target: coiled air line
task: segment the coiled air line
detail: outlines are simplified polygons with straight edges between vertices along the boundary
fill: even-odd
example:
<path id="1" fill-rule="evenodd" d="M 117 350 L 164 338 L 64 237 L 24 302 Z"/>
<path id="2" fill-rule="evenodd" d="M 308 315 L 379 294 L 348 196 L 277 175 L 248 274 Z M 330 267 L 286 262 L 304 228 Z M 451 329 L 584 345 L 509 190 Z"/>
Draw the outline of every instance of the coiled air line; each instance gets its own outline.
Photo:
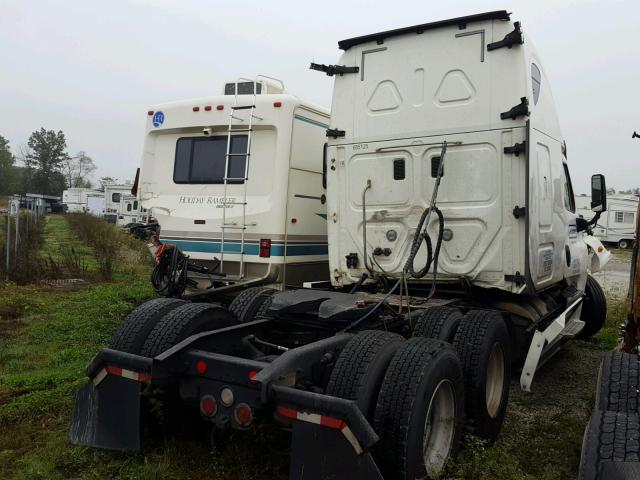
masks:
<path id="1" fill-rule="evenodd" d="M 441 210 L 436 205 L 438 191 L 441 181 L 447 148 L 447 142 L 443 141 L 436 178 L 429 206 L 422 213 L 416 229 L 416 234 L 412 242 L 410 252 L 403 269 L 402 276 L 378 303 L 364 315 L 347 326 L 342 332 L 350 330 L 365 320 L 377 310 L 392 294 L 405 279 L 407 274 L 414 278 L 423 278 L 429 271 L 433 264 L 434 270 L 432 284 L 427 300 L 431 298 L 435 292 L 438 261 L 439 254 L 442 242 L 444 229 L 444 218 Z M 432 211 L 438 216 L 438 234 L 434 250 L 432 241 L 427 231 Z M 427 248 L 427 260 L 424 267 L 416 272 L 414 264 L 416 256 L 424 240 Z M 363 231 L 365 266 L 371 271 L 367 264 L 366 235 L 365 194 L 372 187 L 369 179 L 363 193 Z"/>

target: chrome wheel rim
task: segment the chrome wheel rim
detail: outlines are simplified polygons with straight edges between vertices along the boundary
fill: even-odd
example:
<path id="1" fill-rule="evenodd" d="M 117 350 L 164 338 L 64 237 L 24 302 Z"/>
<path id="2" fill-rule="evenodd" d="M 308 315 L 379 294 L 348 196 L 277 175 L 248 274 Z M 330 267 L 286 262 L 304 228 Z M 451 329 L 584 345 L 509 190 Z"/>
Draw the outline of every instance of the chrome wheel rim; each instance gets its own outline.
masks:
<path id="1" fill-rule="evenodd" d="M 456 401 L 453 386 L 450 381 L 445 379 L 440 382 L 430 398 L 425 422 L 423 440 L 423 461 L 428 476 L 436 476 L 441 473 L 451 453 L 455 434 L 455 421 Z"/>
<path id="2" fill-rule="evenodd" d="M 485 396 L 487 411 L 491 418 L 496 418 L 500 412 L 505 382 L 504 354 L 502 348 L 499 343 L 493 345 L 490 355 L 487 368 Z"/>

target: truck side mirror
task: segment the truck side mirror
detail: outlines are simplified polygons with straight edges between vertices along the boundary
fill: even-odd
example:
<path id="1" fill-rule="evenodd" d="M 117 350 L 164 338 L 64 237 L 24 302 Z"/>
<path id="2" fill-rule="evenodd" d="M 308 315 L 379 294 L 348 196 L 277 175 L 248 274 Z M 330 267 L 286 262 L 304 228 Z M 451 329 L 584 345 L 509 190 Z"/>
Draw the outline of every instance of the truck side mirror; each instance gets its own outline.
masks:
<path id="1" fill-rule="evenodd" d="M 604 175 L 600 174 L 594 174 L 591 178 L 591 209 L 593 212 L 602 213 L 607 210 L 606 187 L 605 179 Z"/>
<path id="2" fill-rule="evenodd" d="M 326 190 L 327 186 L 327 148 L 328 146 L 326 142 L 323 147 L 322 174 L 322 185 L 325 190 Z"/>

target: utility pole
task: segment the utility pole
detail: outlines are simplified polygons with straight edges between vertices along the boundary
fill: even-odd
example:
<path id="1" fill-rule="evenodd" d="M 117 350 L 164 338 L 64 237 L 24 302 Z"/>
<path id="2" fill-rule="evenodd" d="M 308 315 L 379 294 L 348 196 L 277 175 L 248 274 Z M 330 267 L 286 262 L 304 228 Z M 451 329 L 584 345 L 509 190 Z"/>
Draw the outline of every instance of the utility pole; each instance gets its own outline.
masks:
<path id="1" fill-rule="evenodd" d="M 628 297 L 629 308 L 627 320 L 625 324 L 623 341 L 620 350 L 631 353 L 638 353 L 638 347 L 640 343 L 640 261 L 639 250 L 640 228 L 640 203 L 639 201 L 636 217 L 636 235 L 632 254 L 630 278 Z M 640 138 L 640 136 L 635 130 L 632 135 L 632 139 Z"/>

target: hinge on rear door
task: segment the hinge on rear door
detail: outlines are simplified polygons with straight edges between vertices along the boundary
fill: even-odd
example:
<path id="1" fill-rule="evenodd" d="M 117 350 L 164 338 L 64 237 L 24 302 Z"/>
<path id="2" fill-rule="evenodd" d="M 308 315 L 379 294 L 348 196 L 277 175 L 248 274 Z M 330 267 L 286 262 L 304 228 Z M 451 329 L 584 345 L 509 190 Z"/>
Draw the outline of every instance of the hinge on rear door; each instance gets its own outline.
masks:
<path id="1" fill-rule="evenodd" d="M 326 136 L 336 138 L 340 137 L 344 137 L 346 133 L 345 130 L 333 129 L 327 129 L 326 132 Z"/>
<path id="2" fill-rule="evenodd" d="M 327 76 L 340 75 L 359 72 L 359 67 L 357 66 L 350 67 L 342 65 L 328 65 L 312 63 L 310 65 L 310 69 L 325 72 Z"/>
<path id="3" fill-rule="evenodd" d="M 526 207 L 520 207 L 517 205 L 516 205 L 513 210 L 513 212 L 512 212 L 515 218 L 518 219 L 525 216 L 526 214 Z"/>
<path id="4" fill-rule="evenodd" d="M 495 42 L 487 44 L 487 50 L 490 51 L 504 47 L 510 48 L 514 45 L 524 44 L 524 40 L 523 35 L 521 29 L 520 22 L 514 22 L 514 30 L 506 35 L 502 40 Z"/>
<path id="5" fill-rule="evenodd" d="M 520 153 L 524 153 L 526 150 L 526 141 L 524 141 L 520 143 L 516 143 L 512 146 L 508 147 L 504 147 L 504 154 L 512 154 L 518 157 Z"/>
<path id="6" fill-rule="evenodd" d="M 529 116 L 530 114 L 528 107 L 529 103 L 528 99 L 525 97 L 521 97 L 521 103 L 511 108 L 509 111 L 500 113 L 501 120 L 510 119 L 514 120 L 520 116 Z"/>
<path id="7" fill-rule="evenodd" d="M 512 282 L 516 284 L 518 286 L 526 284 L 525 277 L 521 275 L 519 271 L 516 271 L 516 273 L 512 275 L 510 274 L 505 274 L 504 276 L 504 280 L 508 282 Z"/>

